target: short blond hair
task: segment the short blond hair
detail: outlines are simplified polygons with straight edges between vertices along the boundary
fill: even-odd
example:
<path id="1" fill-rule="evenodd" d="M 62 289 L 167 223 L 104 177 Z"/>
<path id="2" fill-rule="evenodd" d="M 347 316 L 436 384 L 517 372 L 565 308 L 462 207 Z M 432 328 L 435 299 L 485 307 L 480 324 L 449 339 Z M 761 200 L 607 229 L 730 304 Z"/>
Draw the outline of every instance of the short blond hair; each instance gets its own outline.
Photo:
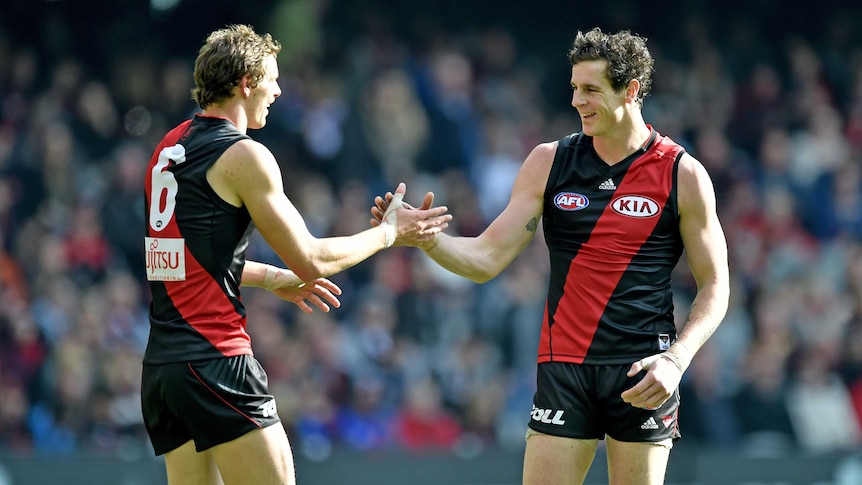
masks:
<path id="1" fill-rule="evenodd" d="M 250 25 L 228 25 L 227 27 L 210 33 L 200 50 L 195 63 L 194 76 L 195 86 L 192 90 L 192 97 L 202 109 L 231 97 L 233 88 L 238 86 L 243 76 L 250 75 L 251 86 L 256 86 L 265 76 L 264 62 L 267 57 L 277 55 L 281 49 L 279 42 L 273 39 L 269 33 L 258 35 Z"/>

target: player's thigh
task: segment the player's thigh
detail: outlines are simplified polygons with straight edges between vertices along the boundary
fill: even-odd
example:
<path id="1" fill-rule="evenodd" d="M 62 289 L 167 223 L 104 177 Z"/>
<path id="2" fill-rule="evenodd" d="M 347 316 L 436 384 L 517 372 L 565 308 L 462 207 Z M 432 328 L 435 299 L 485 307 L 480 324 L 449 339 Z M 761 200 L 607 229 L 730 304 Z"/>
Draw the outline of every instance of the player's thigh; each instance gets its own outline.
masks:
<path id="1" fill-rule="evenodd" d="M 663 485 L 672 442 L 668 439 L 660 443 L 638 442 L 625 442 L 606 437 L 609 480 L 609 485 Z"/>
<path id="2" fill-rule="evenodd" d="M 594 439 L 576 439 L 549 435 L 530 430 L 527 435 L 523 474 L 523 485 L 582 485 L 595 456 L 598 440 Z"/>
<path id="3" fill-rule="evenodd" d="M 194 441 L 189 441 L 181 446 L 165 454 L 165 461 L 168 481 L 168 485 L 223 485 L 222 481 L 212 453 L 208 451 L 196 452 Z"/>
<path id="4" fill-rule="evenodd" d="M 212 451 L 225 485 L 263 484 L 296 485 L 293 457 L 287 437 L 282 425 L 278 423 L 267 427 L 252 431 L 234 440 L 213 447 Z"/>

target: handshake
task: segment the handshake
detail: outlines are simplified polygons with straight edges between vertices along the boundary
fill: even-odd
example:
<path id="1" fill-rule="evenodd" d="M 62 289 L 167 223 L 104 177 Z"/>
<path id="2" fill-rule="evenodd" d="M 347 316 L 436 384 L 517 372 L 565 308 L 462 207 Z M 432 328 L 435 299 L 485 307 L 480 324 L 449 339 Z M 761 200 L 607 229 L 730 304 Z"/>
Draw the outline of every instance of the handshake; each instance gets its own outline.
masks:
<path id="1" fill-rule="evenodd" d="M 398 186 L 395 193 L 388 192 L 383 196 L 376 196 L 371 211 L 373 217 L 370 222 L 372 226 L 381 226 L 385 231 L 385 238 L 386 248 L 394 245 L 401 246 L 411 246 L 422 247 L 434 244 L 437 234 L 448 228 L 448 224 L 452 219 L 452 215 L 447 213 L 447 206 L 432 207 L 434 195 L 431 191 L 425 195 L 422 205 L 417 208 L 403 201 L 407 186 L 402 182 Z"/>

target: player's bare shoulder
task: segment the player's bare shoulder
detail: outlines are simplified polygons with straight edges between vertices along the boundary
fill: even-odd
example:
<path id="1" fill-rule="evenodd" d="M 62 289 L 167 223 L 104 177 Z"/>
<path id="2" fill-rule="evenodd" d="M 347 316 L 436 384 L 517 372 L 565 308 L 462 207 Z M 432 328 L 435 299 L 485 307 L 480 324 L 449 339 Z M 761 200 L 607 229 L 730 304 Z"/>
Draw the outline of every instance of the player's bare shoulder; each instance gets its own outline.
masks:
<path id="1" fill-rule="evenodd" d="M 698 160 L 688 153 L 683 153 L 679 163 L 677 176 L 678 180 L 678 198 L 681 212 L 685 211 L 689 208 L 699 210 L 703 210 L 706 208 L 714 208 L 715 204 L 715 194 L 713 184 L 710 176 L 704 165 Z"/>
<path id="2" fill-rule="evenodd" d="M 549 165 L 553 162 L 559 142 L 557 141 L 550 142 L 547 142 L 536 145 L 527 157 L 525 161 L 525 165 L 529 163 L 539 165 Z"/>
<path id="3" fill-rule="evenodd" d="M 207 174 L 207 179 L 214 190 L 219 196 L 232 205 L 240 206 L 247 197 L 248 192 L 281 185 L 281 178 L 280 171 L 274 156 L 268 148 L 259 142 L 249 139 L 244 139 L 233 144 L 222 154 Z"/>
<path id="4" fill-rule="evenodd" d="M 244 139 L 236 142 L 227 149 L 220 158 L 218 163 L 222 163 L 226 166 L 242 165 L 247 166 L 251 164 L 270 163 L 275 163 L 274 157 L 270 150 L 263 144 L 253 139 Z"/>
<path id="5" fill-rule="evenodd" d="M 537 144 L 526 158 L 520 170 L 519 178 L 523 180 L 536 183 L 543 190 L 553 164 L 558 145 L 558 141 Z"/>

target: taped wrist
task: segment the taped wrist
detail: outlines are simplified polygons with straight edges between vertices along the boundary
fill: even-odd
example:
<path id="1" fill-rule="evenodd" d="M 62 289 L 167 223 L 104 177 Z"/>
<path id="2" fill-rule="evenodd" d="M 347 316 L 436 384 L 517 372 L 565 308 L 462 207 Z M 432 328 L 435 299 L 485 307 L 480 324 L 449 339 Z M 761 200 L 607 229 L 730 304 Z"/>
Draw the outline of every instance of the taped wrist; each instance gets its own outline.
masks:
<path id="1" fill-rule="evenodd" d="M 384 247 L 387 248 L 391 247 L 394 243 L 397 236 L 396 224 L 380 224 L 384 231 Z"/>
<path id="2" fill-rule="evenodd" d="M 660 355 L 674 364 L 680 371 L 682 374 L 687 369 L 691 362 L 693 355 L 681 342 L 674 342 L 669 349 Z"/>
<path id="3" fill-rule="evenodd" d="M 390 202 L 382 218 L 380 226 L 383 228 L 385 237 L 385 248 L 391 247 L 394 243 L 397 237 L 397 210 L 403 207 L 403 193 L 396 193 Z"/>
<path id="4" fill-rule="evenodd" d="M 261 288 L 271 291 L 288 286 L 297 286 L 302 283 L 296 275 L 289 271 L 269 265 L 267 265 Z"/>

